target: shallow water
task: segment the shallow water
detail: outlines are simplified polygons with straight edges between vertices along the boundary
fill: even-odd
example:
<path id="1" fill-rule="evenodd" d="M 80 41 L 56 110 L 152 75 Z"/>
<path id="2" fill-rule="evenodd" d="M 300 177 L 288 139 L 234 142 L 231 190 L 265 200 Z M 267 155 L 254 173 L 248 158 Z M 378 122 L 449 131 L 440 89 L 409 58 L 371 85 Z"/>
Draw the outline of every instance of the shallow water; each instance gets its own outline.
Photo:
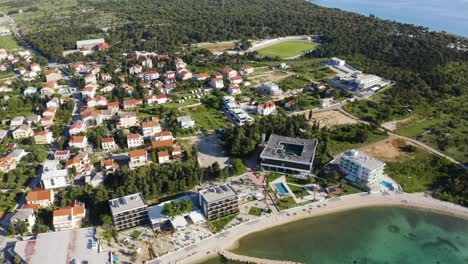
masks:
<path id="1" fill-rule="evenodd" d="M 372 14 L 378 17 L 385 19 L 394 20 L 400 22 L 414 24 L 420 26 L 424 26 L 434 30 L 440 31 L 444 30 L 450 33 L 456 34 L 461 36 L 468 37 L 468 0 L 376 0 L 311 0 L 311 2 L 322 6 L 341 9 L 366 15 Z"/>
<path id="2" fill-rule="evenodd" d="M 388 264 L 392 263 L 405 264 L 447 263 L 456 264 L 468 263 L 468 221 L 461 219 L 439 214 L 411 209 L 395 207 L 378 207 L 352 210 L 299 221 L 246 236 L 239 241 L 239 247 L 234 252 L 251 256 L 323 264 L 333 263 L 370 264 Z M 206 264 L 229 263 L 218 258 L 214 258 L 202 263 Z"/>

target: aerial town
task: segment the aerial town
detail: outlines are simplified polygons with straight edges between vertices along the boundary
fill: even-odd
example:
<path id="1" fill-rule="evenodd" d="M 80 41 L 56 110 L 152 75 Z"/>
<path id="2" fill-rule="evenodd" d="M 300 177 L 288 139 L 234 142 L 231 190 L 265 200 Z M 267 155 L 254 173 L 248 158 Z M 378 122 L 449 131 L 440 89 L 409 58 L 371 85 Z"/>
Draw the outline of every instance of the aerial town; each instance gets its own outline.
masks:
<path id="1" fill-rule="evenodd" d="M 386 127 L 372 127 L 374 123 L 355 116 L 345 107 L 357 101 L 368 99 L 393 86 L 395 82 L 357 69 L 338 57 L 327 58 L 304 66 L 293 60 L 235 62 L 219 67 L 212 63 L 219 56 L 247 56 L 248 51 L 240 51 L 235 47 L 194 45 L 193 51 L 163 53 L 140 50 L 110 55 L 111 45 L 103 38 L 76 41 L 76 49 L 64 51 L 63 56 L 80 59 L 65 63 L 49 62 L 33 51 L 25 48 L 12 50 L 0 49 L 1 155 L 0 161 L 1 191 L 6 195 L 1 199 L 2 258 L 13 263 L 174 263 L 193 256 L 219 254 L 231 260 L 243 260 L 222 251 L 206 250 L 221 235 L 228 237 L 230 231 L 245 234 L 260 227 L 294 219 L 356 199 L 404 204 L 405 189 L 387 170 L 387 162 L 399 162 L 401 157 L 433 152 L 429 147 L 399 136 Z M 315 36 L 293 36 L 280 39 L 255 40 L 250 50 L 259 50 L 279 43 L 298 41 L 320 45 Z M 311 130 L 301 128 L 291 132 L 295 126 L 277 128 L 285 117 L 307 123 Z M 366 133 L 353 135 L 353 127 L 365 127 Z M 255 122 L 274 128 L 255 131 Z M 238 141 L 231 134 L 249 133 Z M 322 127 L 329 134 L 318 136 Z M 250 138 L 262 138 L 252 145 Z M 254 150 L 245 154 L 242 148 Z"/>

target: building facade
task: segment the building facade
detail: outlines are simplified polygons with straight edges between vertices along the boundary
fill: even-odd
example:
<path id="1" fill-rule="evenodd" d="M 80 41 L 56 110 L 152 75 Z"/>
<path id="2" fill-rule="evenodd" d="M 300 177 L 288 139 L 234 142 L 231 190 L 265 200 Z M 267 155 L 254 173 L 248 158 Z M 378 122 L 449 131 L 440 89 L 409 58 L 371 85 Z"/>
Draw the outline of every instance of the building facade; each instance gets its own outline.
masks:
<path id="1" fill-rule="evenodd" d="M 203 213 L 208 221 L 214 220 L 218 218 L 233 214 L 239 211 L 239 204 L 238 200 L 237 193 L 231 186 L 226 184 L 227 185 L 222 185 L 203 190 L 199 192 L 199 201 L 202 208 Z"/>
<path id="2" fill-rule="evenodd" d="M 315 156 L 315 152 L 318 142 L 314 139 L 304 139 L 285 137 L 273 134 L 270 137 L 268 142 L 260 155 L 261 165 L 265 170 L 280 173 L 308 175 L 312 174 L 313 162 Z"/>
<path id="3" fill-rule="evenodd" d="M 367 184 L 375 181 L 381 178 L 384 174 L 385 163 L 362 152 L 355 150 L 348 150 L 341 156 L 340 161 L 340 168 L 342 172 L 346 174 L 347 178 L 358 182 Z"/>
<path id="4" fill-rule="evenodd" d="M 148 223 L 148 210 L 146 201 L 141 193 L 137 193 L 114 199 L 109 200 L 109 204 L 114 225 L 117 230 L 121 230 L 130 228 L 136 226 L 142 225 Z"/>

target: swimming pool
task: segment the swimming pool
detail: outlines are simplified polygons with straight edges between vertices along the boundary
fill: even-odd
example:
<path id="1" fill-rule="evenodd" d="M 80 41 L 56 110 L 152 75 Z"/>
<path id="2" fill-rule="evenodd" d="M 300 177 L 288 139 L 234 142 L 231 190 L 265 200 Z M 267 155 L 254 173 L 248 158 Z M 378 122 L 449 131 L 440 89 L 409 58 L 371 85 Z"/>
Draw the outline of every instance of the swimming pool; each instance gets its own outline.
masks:
<path id="1" fill-rule="evenodd" d="M 394 190 L 394 188 L 392 184 L 388 182 L 385 181 L 381 181 L 380 184 L 386 188 L 390 190 Z"/>
<path id="2" fill-rule="evenodd" d="M 280 192 L 281 195 L 285 195 L 289 194 L 288 190 L 287 189 L 284 185 L 283 183 L 276 183 L 275 185 L 276 189 Z"/>

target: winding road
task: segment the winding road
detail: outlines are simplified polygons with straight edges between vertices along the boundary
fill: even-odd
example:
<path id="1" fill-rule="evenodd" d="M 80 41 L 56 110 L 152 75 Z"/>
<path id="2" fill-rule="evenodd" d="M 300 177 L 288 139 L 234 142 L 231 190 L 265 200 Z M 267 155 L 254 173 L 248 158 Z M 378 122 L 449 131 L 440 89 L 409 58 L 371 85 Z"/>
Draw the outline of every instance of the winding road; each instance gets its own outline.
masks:
<path id="1" fill-rule="evenodd" d="M 383 132 L 385 132 L 389 135 L 406 140 L 432 153 L 445 158 L 450 161 L 456 164 L 466 170 L 468 170 L 468 166 L 465 164 L 459 161 L 424 143 L 415 139 L 400 135 L 393 132 L 381 126 L 378 129 Z M 330 107 L 319 109 L 312 109 L 313 112 L 322 112 L 335 110 L 340 112 L 350 118 L 364 124 L 370 125 L 370 123 L 355 116 L 343 108 L 348 102 L 341 102 L 340 104 L 334 105 Z M 290 115 L 298 115 L 307 113 L 311 110 L 306 110 L 290 113 Z"/>

